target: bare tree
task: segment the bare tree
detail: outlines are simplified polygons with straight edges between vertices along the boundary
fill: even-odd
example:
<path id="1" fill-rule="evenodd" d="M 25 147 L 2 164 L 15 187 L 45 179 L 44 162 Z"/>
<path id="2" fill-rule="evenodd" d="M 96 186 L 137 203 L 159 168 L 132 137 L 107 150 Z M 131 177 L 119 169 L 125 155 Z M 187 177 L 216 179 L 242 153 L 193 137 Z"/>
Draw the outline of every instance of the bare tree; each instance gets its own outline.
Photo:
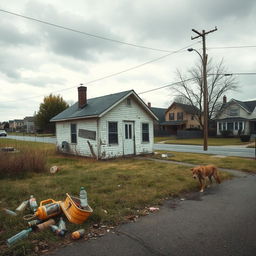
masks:
<path id="1" fill-rule="evenodd" d="M 222 104 L 222 97 L 225 93 L 229 91 L 233 91 L 237 89 L 237 83 L 235 77 L 229 75 L 228 76 L 222 60 L 218 63 L 214 65 L 210 59 L 207 66 L 207 74 L 208 96 L 208 118 L 209 120 L 213 119 L 220 108 Z M 186 102 L 193 106 L 198 108 L 199 110 L 196 117 L 202 128 L 203 126 L 203 83 L 202 68 L 202 64 L 200 63 L 193 68 L 188 70 L 189 78 L 184 75 L 178 70 L 177 75 L 181 82 L 171 88 L 176 94 L 176 98 L 180 99 L 184 102 Z"/>

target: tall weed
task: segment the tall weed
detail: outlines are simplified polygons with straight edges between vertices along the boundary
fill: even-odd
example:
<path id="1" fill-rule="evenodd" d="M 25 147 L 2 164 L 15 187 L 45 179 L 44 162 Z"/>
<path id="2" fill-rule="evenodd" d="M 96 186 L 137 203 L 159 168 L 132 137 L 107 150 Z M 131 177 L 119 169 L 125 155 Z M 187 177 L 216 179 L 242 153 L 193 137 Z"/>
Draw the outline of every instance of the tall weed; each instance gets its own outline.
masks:
<path id="1" fill-rule="evenodd" d="M 4 152 L 0 152 L 0 178 L 4 178 L 8 177 L 12 178 L 21 177 L 25 177 L 27 174 L 32 173 L 39 173 L 46 172 L 46 162 L 47 164 L 46 152 L 44 151 L 38 150 L 24 149 L 21 151 L 16 153 Z"/>

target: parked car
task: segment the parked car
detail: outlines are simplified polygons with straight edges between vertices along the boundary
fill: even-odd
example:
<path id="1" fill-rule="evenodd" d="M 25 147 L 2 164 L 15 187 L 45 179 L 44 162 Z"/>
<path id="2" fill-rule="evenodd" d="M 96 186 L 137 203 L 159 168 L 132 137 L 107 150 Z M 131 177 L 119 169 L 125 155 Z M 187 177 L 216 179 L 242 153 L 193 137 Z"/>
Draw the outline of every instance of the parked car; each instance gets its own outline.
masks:
<path id="1" fill-rule="evenodd" d="M 7 136 L 7 134 L 5 130 L 0 130 L 0 136 Z"/>

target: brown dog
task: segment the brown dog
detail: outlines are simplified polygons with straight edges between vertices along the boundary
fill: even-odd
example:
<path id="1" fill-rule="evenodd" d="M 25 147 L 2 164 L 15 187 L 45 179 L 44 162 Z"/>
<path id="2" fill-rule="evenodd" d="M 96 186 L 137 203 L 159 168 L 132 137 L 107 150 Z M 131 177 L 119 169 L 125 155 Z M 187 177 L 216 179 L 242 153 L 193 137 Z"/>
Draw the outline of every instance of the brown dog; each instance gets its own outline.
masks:
<path id="1" fill-rule="evenodd" d="M 206 177 L 208 177 L 211 184 L 212 184 L 212 176 L 213 176 L 216 182 L 220 184 L 221 182 L 217 172 L 217 167 L 213 165 L 207 165 L 205 166 L 197 166 L 191 169 L 193 176 L 194 179 L 198 178 L 200 183 L 201 188 L 200 192 L 203 192 L 206 185 Z"/>

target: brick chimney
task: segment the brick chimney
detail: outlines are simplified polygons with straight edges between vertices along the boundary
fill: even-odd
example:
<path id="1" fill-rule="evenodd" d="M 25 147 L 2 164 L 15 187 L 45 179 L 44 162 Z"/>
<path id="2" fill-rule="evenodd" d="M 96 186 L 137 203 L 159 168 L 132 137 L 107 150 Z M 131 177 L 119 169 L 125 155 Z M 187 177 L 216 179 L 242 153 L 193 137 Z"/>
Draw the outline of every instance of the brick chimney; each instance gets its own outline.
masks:
<path id="1" fill-rule="evenodd" d="M 227 102 L 227 98 L 225 94 L 223 97 L 223 104 L 226 104 Z"/>
<path id="2" fill-rule="evenodd" d="M 87 106 L 87 87 L 80 85 L 82 86 L 78 87 L 78 106 L 79 108 L 83 108 L 86 104 Z"/>
<path id="3" fill-rule="evenodd" d="M 148 107 L 151 108 L 151 102 L 148 102 Z"/>

